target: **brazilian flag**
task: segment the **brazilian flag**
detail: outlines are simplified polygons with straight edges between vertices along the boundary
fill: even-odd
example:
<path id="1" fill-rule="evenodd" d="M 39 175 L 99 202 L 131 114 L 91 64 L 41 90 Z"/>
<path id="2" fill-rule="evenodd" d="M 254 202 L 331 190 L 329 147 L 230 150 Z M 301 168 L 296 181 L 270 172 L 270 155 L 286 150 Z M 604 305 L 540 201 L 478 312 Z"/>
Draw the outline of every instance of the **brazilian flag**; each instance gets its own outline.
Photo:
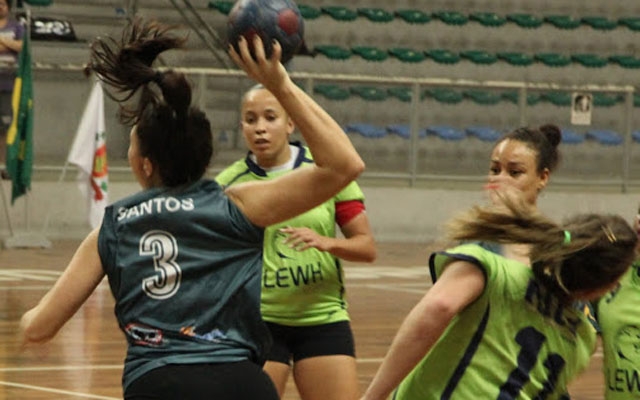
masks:
<path id="1" fill-rule="evenodd" d="M 19 55 L 17 71 L 12 96 L 13 118 L 7 134 L 6 168 L 11 177 L 12 183 L 12 204 L 16 199 L 30 190 L 33 158 L 33 94 L 31 60 L 29 32 L 25 32 L 22 49 Z"/>

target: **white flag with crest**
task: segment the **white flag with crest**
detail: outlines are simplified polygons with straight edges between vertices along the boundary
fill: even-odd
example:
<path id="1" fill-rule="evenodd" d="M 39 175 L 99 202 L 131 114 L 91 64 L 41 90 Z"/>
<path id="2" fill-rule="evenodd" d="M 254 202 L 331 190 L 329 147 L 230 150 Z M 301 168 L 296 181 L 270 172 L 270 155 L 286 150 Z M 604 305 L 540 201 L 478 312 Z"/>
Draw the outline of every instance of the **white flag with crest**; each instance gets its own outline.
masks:
<path id="1" fill-rule="evenodd" d="M 89 223 L 93 229 L 101 224 L 104 213 L 104 209 L 108 203 L 108 165 L 107 161 L 103 90 L 100 82 L 96 81 L 92 90 L 77 130 L 73 144 L 67 161 L 77 166 L 79 170 L 78 175 L 78 182 L 81 191 L 88 201 Z"/>

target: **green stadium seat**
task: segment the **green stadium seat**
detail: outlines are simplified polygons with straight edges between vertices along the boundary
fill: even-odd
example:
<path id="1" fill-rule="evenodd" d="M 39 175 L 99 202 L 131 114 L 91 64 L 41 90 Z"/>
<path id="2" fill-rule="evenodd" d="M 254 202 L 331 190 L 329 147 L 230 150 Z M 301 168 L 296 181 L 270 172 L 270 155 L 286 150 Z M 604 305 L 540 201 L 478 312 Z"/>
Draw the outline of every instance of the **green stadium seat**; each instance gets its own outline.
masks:
<path id="1" fill-rule="evenodd" d="M 405 87 L 391 87 L 387 89 L 387 93 L 392 97 L 396 98 L 401 101 L 404 102 L 411 102 L 412 98 L 412 92 L 411 88 Z"/>
<path id="2" fill-rule="evenodd" d="M 394 19 L 394 15 L 387 11 L 380 8 L 358 8 L 357 11 L 358 14 L 363 16 L 370 20 L 370 21 L 383 23 L 392 21 Z"/>
<path id="3" fill-rule="evenodd" d="M 339 46 L 331 45 L 319 45 L 314 47 L 315 51 L 322 54 L 331 59 L 336 60 L 345 60 L 351 57 L 352 54 L 350 50 L 343 48 Z"/>
<path id="4" fill-rule="evenodd" d="M 311 20 L 319 18 L 322 14 L 322 11 L 319 9 L 308 5 L 302 4 L 298 4 L 298 7 L 303 18 L 303 19 L 307 20 Z"/>
<path id="5" fill-rule="evenodd" d="M 416 63 L 424 61 L 426 57 L 422 52 L 416 51 L 412 49 L 407 48 L 395 47 L 397 48 L 392 48 L 388 50 L 389 54 L 404 62 L 412 63 Z"/>
<path id="6" fill-rule="evenodd" d="M 476 64 L 489 65 L 495 63 L 497 59 L 496 55 L 480 50 L 467 50 L 465 51 L 461 51 L 460 54 L 461 57 L 469 60 Z"/>
<path id="7" fill-rule="evenodd" d="M 570 30 L 578 28 L 582 23 L 580 19 L 577 19 L 567 15 L 550 15 L 543 18 L 544 22 L 552 25 L 559 29 Z"/>
<path id="8" fill-rule="evenodd" d="M 505 100 L 510 102 L 514 104 L 518 104 L 518 95 L 519 97 L 518 91 L 514 90 L 510 90 L 512 91 L 507 91 L 503 92 L 501 96 Z M 541 101 L 541 95 L 538 93 L 527 93 L 527 105 L 535 105 Z"/>
<path id="9" fill-rule="evenodd" d="M 430 15 L 426 13 L 419 10 L 406 9 L 395 10 L 394 15 L 404 20 L 405 22 L 413 24 L 423 24 L 428 23 L 431 19 Z"/>
<path id="10" fill-rule="evenodd" d="M 515 52 L 499 52 L 495 55 L 500 59 L 503 60 L 512 65 L 517 66 L 526 66 L 531 65 L 534 61 L 533 57 L 529 55 L 523 53 Z"/>
<path id="11" fill-rule="evenodd" d="M 555 53 L 538 53 L 534 55 L 534 60 L 541 62 L 546 65 L 552 67 L 560 67 L 569 65 L 572 62 L 570 57 L 561 54 Z"/>
<path id="12" fill-rule="evenodd" d="M 474 103 L 482 105 L 494 105 L 499 103 L 502 99 L 500 94 L 493 92 L 481 90 L 467 90 L 463 92 L 463 96 L 473 101 Z"/>
<path id="13" fill-rule="evenodd" d="M 618 24 L 616 21 L 613 21 L 601 16 L 587 16 L 580 19 L 585 24 L 590 26 L 594 29 L 606 31 L 607 30 L 612 30 L 616 28 Z"/>
<path id="14" fill-rule="evenodd" d="M 468 18 L 466 15 L 456 11 L 437 11 L 432 14 L 433 17 L 438 19 L 444 23 L 450 25 L 454 25 L 458 26 L 466 24 L 468 22 Z"/>
<path id="15" fill-rule="evenodd" d="M 601 68 L 607 65 L 608 63 L 607 59 L 594 54 L 574 54 L 570 56 L 572 60 L 586 67 L 591 68 Z"/>
<path id="16" fill-rule="evenodd" d="M 622 67 L 632 69 L 640 68 L 640 59 L 630 55 L 614 55 L 609 57 L 609 61 L 616 63 Z"/>
<path id="17" fill-rule="evenodd" d="M 358 16 L 357 12 L 348 8 L 340 6 L 327 6 L 321 8 L 321 11 L 336 20 L 341 21 L 351 21 L 355 20 Z"/>
<path id="18" fill-rule="evenodd" d="M 594 106 L 603 107 L 611 107 L 623 101 L 624 101 L 624 96 L 617 94 L 595 93 L 593 96 L 593 102 Z"/>
<path id="19" fill-rule="evenodd" d="M 606 31 L 613 30 L 618 27 L 618 20 L 611 20 L 603 16 L 587 16 L 582 18 L 581 19 L 582 23 L 590 26 L 594 29 Z"/>
<path id="20" fill-rule="evenodd" d="M 217 10 L 221 13 L 227 15 L 228 15 L 230 11 L 234 4 L 234 2 L 230 1 L 210 1 L 208 4 L 208 8 Z"/>
<path id="21" fill-rule="evenodd" d="M 634 31 L 640 31 L 640 17 L 628 17 L 624 18 L 620 18 L 617 23 L 621 26 L 625 26 L 631 30 Z"/>
<path id="22" fill-rule="evenodd" d="M 557 106 L 567 106 L 571 105 L 572 101 L 572 94 L 565 92 L 553 91 L 551 92 L 546 92 L 541 95 L 542 99 L 548 102 Z"/>
<path id="23" fill-rule="evenodd" d="M 640 107 L 640 94 L 634 93 L 633 98 L 634 96 L 634 107 Z"/>
<path id="24" fill-rule="evenodd" d="M 382 101 L 388 99 L 388 94 L 386 90 L 370 86 L 354 86 L 349 89 L 351 93 L 369 101 Z"/>
<path id="25" fill-rule="evenodd" d="M 530 14 L 522 13 L 513 13 L 506 16 L 507 20 L 516 24 L 521 27 L 526 28 L 536 28 L 540 27 L 543 23 L 542 19 Z"/>
<path id="26" fill-rule="evenodd" d="M 358 55 L 364 59 L 368 61 L 373 61 L 380 62 L 385 60 L 388 58 L 388 54 L 386 51 L 379 49 L 375 47 L 365 46 L 356 46 L 351 48 L 352 53 Z"/>
<path id="27" fill-rule="evenodd" d="M 314 86 L 314 92 L 323 96 L 331 100 L 347 100 L 350 96 L 350 92 L 346 89 L 337 85 L 329 84 L 318 84 Z"/>
<path id="28" fill-rule="evenodd" d="M 49 6 L 53 3 L 53 0 L 22 0 L 26 3 L 32 6 L 40 7 L 44 7 Z"/>
<path id="29" fill-rule="evenodd" d="M 463 94 L 458 91 L 450 89 L 444 88 L 435 88 L 433 89 L 428 89 L 423 92 L 424 97 L 430 97 L 434 99 L 439 102 L 449 104 L 456 104 L 461 102 L 464 98 Z"/>
<path id="30" fill-rule="evenodd" d="M 506 18 L 503 17 L 491 12 L 477 12 L 470 14 L 469 19 L 478 22 L 484 26 L 491 27 L 498 27 L 504 25 L 506 22 Z"/>
<path id="31" fill-rule="evenodd" d="M 433 49 L 431 50 L 425 51 L 425 55 L 429 57 L 435 61 L 441 64 L 457 64 L 460 60 L 460 55 L 451 51 L 443 49 Z"/>

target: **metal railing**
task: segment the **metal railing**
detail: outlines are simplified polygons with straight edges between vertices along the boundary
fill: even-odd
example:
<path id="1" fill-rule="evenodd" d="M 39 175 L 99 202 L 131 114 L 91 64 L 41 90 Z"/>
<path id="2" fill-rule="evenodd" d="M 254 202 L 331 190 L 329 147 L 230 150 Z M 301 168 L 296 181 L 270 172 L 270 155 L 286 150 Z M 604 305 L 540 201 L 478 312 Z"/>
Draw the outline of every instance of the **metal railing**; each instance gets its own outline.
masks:
<path id="1" fill-rule="evenodd" d="M 441 180 L 446 179 L 464 181 L 475 181 L 479 177 L 431 175 L 420 174 L 417 167 L 417 149 L 420 127 L 420 112 L 419 103 L 422 90 L 433 87 L 497 89 L 509 89 L 518 91 L 518 109 L 520 126 L 525 126 L 527 122 L 527 94 L 531 91 L 542 91 L 547 90 L 573 92 L 588 92 L 615 93 L 624 95 L 624 128 L 622 133 L 624 137 L 623 152 L 620 167 L 620 179 L 609 179 L 598 182 L 590 179 L 588 184 L 615 186 L 619 185 L 623 193 L 628 191 L 630 183 L 630 167 L 632 136 L 632 122 L 635 88 L 630 85 L 598 85 L 594 84 L 578 85 L 565 85 L 553 83 L 540 83 L 509 81 L 478 81 L 463 79 L 421 78 L 397 77 L 393 78 L 364 75 L 321 74 L 290 71 L 291 78 L 299 82 L 304 82 L 306 93 L 313 93 L 314 86 L 319 82 L 372 83 L 410 87 L 412 92 L 409 123 L 410 129 L 408 170 L 404 173 L 368 172 L 363 176 L 378 179 L 405 180 L 413 187 L 420 180 Z M 189 68 L 171 67 L 192 77 L 199 82 L 199 86 L 206 87 L 206 78 L 211 77 L 227 77 L 242 78 L 246 77 L 243 71 L 231 69 Z M 50 66 L 39 64 L 34 68 L 42 70 L 50 69 L 64 71 L 78 71 L 81 66 Z M 566 179 L 563 183 L 579 185 L 585 184 L 585 180 L 576 180 Z M 199 97 L 201 108 L 205 108 L 206 94 Z"/>

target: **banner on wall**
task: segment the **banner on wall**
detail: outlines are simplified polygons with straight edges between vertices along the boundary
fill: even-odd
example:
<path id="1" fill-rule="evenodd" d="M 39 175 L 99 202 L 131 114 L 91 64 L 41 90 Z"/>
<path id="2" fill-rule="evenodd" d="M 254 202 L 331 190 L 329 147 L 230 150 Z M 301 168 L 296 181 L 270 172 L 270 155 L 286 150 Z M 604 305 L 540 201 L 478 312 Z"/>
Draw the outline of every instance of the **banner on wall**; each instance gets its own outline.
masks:
<path id="1" fill-rule="evenodd" d="M 591 93 L 575 92 L 572 94 L 571 121 L 572 125 L 590 125 L 591 121 L 593 104 L 593 97 Z"/>
<path id="2" fill-rule="evenodd" d="M 36 40 L 69 41 L 76 41 L 78 40 L 71 22 L 60 18 L 44 17 L 31 15 L 30 35 L 31 39 Z M 28 23 L 26 13 L 16 13 L 16 19 L 24 24 Z"/>

